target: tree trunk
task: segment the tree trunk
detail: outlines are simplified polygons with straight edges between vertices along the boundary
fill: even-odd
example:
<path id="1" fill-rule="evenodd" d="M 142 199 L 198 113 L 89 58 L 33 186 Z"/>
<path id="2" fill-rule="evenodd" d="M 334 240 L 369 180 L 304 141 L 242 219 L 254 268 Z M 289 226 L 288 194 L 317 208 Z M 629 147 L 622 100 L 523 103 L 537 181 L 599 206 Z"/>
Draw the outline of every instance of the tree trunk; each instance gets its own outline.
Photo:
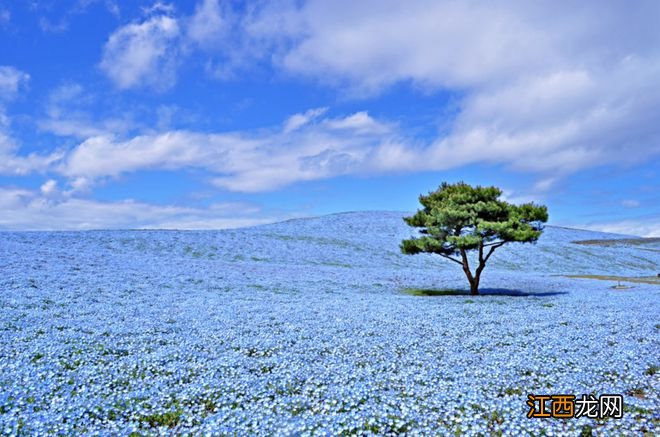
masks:
<path id="1" fill-rule="evenodd" d="M 478 290 L 480 282 L 480 277 L 482 272 L 485 267 L 485 263 L 482 258 L 479 263 L 479 265 L 475 271 L 473 278 L 473 280 L 471 283 L 471 294 L 475 295 L 479 294 Z"/>
<path id="2" fill-rule="evenodd" d="M 471 289 L 471 295 L 478 295 L 479 293 L 478 288 L 479 290 L 480 277 L 482 272 L 485 267 L 487 258 L 484 258 L 483 249 L 484 251 L 483 241 L 481 241 L 479 245 L 478 252 L 478 259 L 479 263 L 477 267 L 473 276 L 470 274 L 468 277 L 470 283 Z M 464 257 L 464 269 L 467 263 L 467 259 L 468 258 Z"/>
<path id="3" fill-rule="evenodd" d="M 470 285 L 470 291 L 471 295 L 477 295 L 479 294 L 478 290 L 479 282 L 478 276 L 476 277 L 473 276 L 469 266 L 469 264 L 466 252 L 464 249 L 460 249 L 461 257 L 462 255 L 463 269 L 465 274 L 467 278 Z"/>
<path id="4" fill-rule="evenodd" d="M 478 283 L 477 282 L 473 280 L 470 284 L 470 294 L 473 295 L 479 295 L 478 287 Z"/>

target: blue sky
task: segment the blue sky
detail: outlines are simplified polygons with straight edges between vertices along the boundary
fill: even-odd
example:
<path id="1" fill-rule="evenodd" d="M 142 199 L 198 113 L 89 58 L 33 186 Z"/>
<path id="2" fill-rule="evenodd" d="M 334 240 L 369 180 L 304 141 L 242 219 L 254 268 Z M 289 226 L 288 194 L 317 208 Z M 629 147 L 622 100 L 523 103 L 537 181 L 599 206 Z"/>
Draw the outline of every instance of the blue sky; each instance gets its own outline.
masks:
<path id="1" fill-rule="evenodd" d="M 431 191 L 444 181 L 500 186 L 511 202 L 535 201 L 549 206 L 550 224 L 660 237 L 660 33 L 655 29 L 660 7 L 658 2 L 581 2 L 578 6 L 554 2 L 463 2 L 363 0 L 242 2 L 207 0 L 176 2 L 85 0 L 19 2 L 0 0 L 0 229 L 226 228 L 350 210 L 415 210 L 419 194 Z"/>

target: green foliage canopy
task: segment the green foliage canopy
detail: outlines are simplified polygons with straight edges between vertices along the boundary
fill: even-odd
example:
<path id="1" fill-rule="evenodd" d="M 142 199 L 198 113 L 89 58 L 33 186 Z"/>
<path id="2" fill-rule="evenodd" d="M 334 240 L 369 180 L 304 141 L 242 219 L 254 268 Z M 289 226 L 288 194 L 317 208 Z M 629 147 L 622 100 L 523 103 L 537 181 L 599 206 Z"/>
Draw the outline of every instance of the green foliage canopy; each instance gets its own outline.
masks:
<path id="1" fill-rule="evenodd" d="M 543 225 L 548 219 L 547 207 L 531 203 L 515 205 L 499 199 L 503 192 L 498 187 L 473 187 L 463 182 L 449 184 L 445 182 L 437 190 L 426 195 L 420 195 L 419 200 L 423 207 L 412 216 L 403 218 L 407 224 L 418 229 L 422 236 L 403 240 L 400 247 L 404 254 L 435 253 L 462 265 L 470 283 L 473 294 L 477 294 L 480 275 L 486 263 L 496 248 L 511 242 L 532 243 L 538 240 L 543 230 Z M 475 275 L 471 273 L 466 252 L 477 250 L 479 262 Z"/>

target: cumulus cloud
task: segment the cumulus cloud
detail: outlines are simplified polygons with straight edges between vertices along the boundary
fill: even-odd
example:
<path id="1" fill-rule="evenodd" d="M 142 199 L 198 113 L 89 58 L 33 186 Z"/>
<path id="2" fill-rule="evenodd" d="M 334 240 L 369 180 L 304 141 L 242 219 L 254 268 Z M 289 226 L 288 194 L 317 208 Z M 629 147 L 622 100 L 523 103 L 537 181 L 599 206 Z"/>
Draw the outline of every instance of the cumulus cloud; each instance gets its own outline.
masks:
<path id="1" fill-rule="evenodd" d="M 169 89 L 176 83 L 177 70 L 184 60 L 201 61 L 209 76 L 222 79 L 234 78 L 238 71 L 249 70 L 258 61 L 268 57 L 280 38 L 266 40 L 258 35 L 259 31 L 249 30 L 260 26 L 251 18 L 263 7 L 259 2 L 237 8 L 237 4 L 215 0 L 200 0 L 191 15 L 180 14 L 172 4 L 158 2 L 151 6 L 142 8 L 145 17 L 140 21 L 121 27 L 112 34 L 106 44 L 100 67 L 119 89 L 126 89 L 147 86 L 161 91 Z"/>
<path id="2" fill-rule="evenodd" d="M 41 191 L 34 191 L 18 188 L 0 187 L 0 208 L 4 212 L 0 216 L 0 230 L 75 230 L 98 229 L 213 229 L 234 228 L 269 223 L 299 216 L 294 213 L 272 212 L 264 211 L 252 204 L 236 202 L 214 204 L 206 208 L 157 205 L 130 200 L 111 202 L 104 202 L 62 195 L 57 201 L 52 198 L 57 184 L 51 180 L 43 184 Z"/>
<path id="3" fill-rule="evenodd" d="M 230 76 L 238 65 L 245 64 L 247 58 L 253 58 L 243 42 L 250 40 L 237 32 L 239 15 L 232 13 L 230 6 L 222 7 L 218 0 L 201 0 L 196 6 L 194 13 L 190 16 L 176 14 L 176 9 L 172 4 L 157 2 L 149 7 L 142 8 L 145 16 L 142 21 L 132 23 L 121 27 L 111 34 L 104 48 L 100 67 L 120 90 L 147 86 L 159 91 L 170 89 L 176 82 L 178 67 L 182 64 L 182 59 L 199 49 L 219 55 L 221 59 L 209 58 L 206 65 L 208 70 L 215 76 Z"/>
<path id="4" fill-rule="evenodd" d="M 528 69 L 534 61 L 533 51 L 544 47 L 529 47 L 529 36 L 533 38 L 539 33 L 531 23 L 519 20 L 514 8 L 500 8 L 484 3 L 417 1 L 403 3 L 394 1 L 336 2 L 308 1 L 299 9 L 287 12 L 298 16 L 297 21 L 301 22 L 299 40 L 280 59 L 284 67 L 292 71 L 316 77 L 324 75 L 333 79 L 347 79 L 367 91 L 375 91 L 398 81 L 411 79 L 429 86 L 464 87 L 504 78 L 510 73 Z"/>
<path id="5" fill-rule="evenodd" d="M 180 32 L 178 20 L 166 14 L 158 13 L 139 23 L 131 23 L 120 28 L 111 35 L 105 45 L 100 67 L 119 89 L 125 89 L 146 86 L 159 90 L 165 90 L 174 85 L 176 78 L 177 59 L 176 54 L 178 49 L 177 42 Z M 155 12 L 163 12 L 161 8 Z"/>
<path id="6" fill-rule="evenodd" d="M 173 169 L 197 166 L 202 166 L 204 162 L 209 163 L 220 158 L 218 150 L 221 146 L 216 144 L 214 151 L 214 136 L 182 131 L 176 131 L 155 135 L 141 135 L 126 141 L 117 141 L 110 137 L 105 136 L 91 137 L 75 148 L 68 156 L 62 169 L 63 173 L 69 176 L 92 178 L 111 176 L 117 176 L 123 173 L 139 170 L 156 168 Z"/>
<path id="7" fill-rule="evenodd" d="M 79 178 L 90 181 L 145 169 L 171 169 L 201 168 L 210 171 L 213 184 L 229 190 L 247 192 L 270 191 L 298 181 L 314 180 L 361 171 L 378 171 L 394 163 L 391 155 L 398 159 L 405 155 L 404 147 L 397 143 L 397 131 L 395 127 L 374 119 L 365 112 L 359 112 L 348 116 L 319 118 L 323 111 L 316 109 L 288 119 L 281 128 L 266 129 L 255 132 L 202 133 L 186 131 L 173 131 L 156 134 L 140 135 L 127 140 L 118 140 L 111 136 L 97 136 L 87 139 L 72 150 L 58 167 L 58 171 L 72 180 Z M 317 118 L 316 123 L 310 123 L 311 118 Z"/>
<path id="8" fill-rule="evenodd" d="M 289 70 L 316 77 L 333 76 L 344 78 L 364 88 L 380 89 L 402 80 L 411 80 L 430 87 L 465 88 L 488 86 L 541 72 L 561 71 L 568 65 L 582 64 L 591 67 L 605 64 L 633 53 L 647 54 L 657 48 L 658 37 L 654 25 L 659 6 L 653 1 L 642 2 L 638 9 L 632 10 L 622 3 L 604 8 L 597 2 L 583 2 L 580 8 L 548 1 L 495 3 L 489 2 L 462 2 L 419 0 L 403 3 L 392 0 L 368 0 L 357 3 L 347 0 L 340 0 L 330 3 L 320 0 L 310 0 L 305 2 L 275 2 L 253 18 L 254 23 L 250 28 L 257 36 L 272 39 L 286 37 L 291 39 L 288 49 L 281 56 L 282 65 Z M 613 35 L 611 28 L 626 28 L 626 35 Z M 289 29 L 269 23 L 290 22 Z"/>
<path id="9" fill-rule="evenodd" d="M 427 92 L 446 91 L 458 96 L 458 110 L 446 129 L 423 147 L 407 148 L 403 141 L 391 142 L 385 130 L 383 143 L 392 143 L 380 150 L 378 160 L 395 170 L 395 159 L 400 157 L 401 169 L 408 169 L 413 157 L 421 158 L 421 170 L 441 170 L 478 162 L 498 164 L 539 174 L 540 184 L 549 188 L 563 177 L 589 167 L 612 163 L 632 165 L 660 156 L 660 129 L 657 124 L 660 90 L 655 79 L 660 73 L 660 35 L 655 29 L 660 3 L 644 0 L 634 7 L 588 1 L 576 6 L 548 1 L 495 3 L 418 0 L 403 3 L 394 0 L 280 1 L 258 3 L 242 8 L 215 0 L 201 0 L 190 17 L 172 18 L 173 10 L 159 7 L 145 23 L 126 25 L 110 37 L 103 64 L 121 89 L 141 85 L 150 77 L 157 77 L 165 88 L 174 83 L 176 65 L 165 61 L 171 52 L 193 45 L 207 52 L 207 69 L 216 77 L 229 78 L 235 70 L 264 60 L 289 75 L 311 78 L 348 92 L 357 97 L 381 93 L 397 83 L 408 83 Z M 319 116 L 313 113 L 293 115 L 284 130 L 290 133 Z M 363 123 L 358 114 L 346 123 Z M 119 63 L 109 53 L 118 53 Z"/>
<path id="10" fill-rule="evenodd" d="M 519 169 L 557 175 L 569 174 L 581 169 L 611 163 L 640 163 L 660 154 L 660 131 L 651 122 L 649 115 L 656 112 L 654 106 L 660 103 L 660 89 L 654 90 L 648 89 L 653 77 L 660 73 L 660 60 L 646 61 L 628 58 L 610 66 L 608 71 L 564 71 L 517 81 L 508 85 L 481 91 L 467 98 L 450 134 L 438 140 L 433 146 L 438 162 L 452 160 L 454 165 L 479 161 L 502 162 Z"/>
<path id="11" fill-rule="evenodd" d="M 208 133 L 179 130 L 145 134 L 123 139 L 107 134 L 91 136 L 68 152 L 55 168 L 70 181 L 80 181 L 79 185 L 88 189 L 95 181 L 149 169 L 182 170 L 196 168 L 206 170 L 209 179 L 214 185 L 231 191 L 244 192 L 272 191 L 296 182 L 325 179 L 348 174 L 369 174 L 446 169 L 477 162 L 488 162 L 536 171 L 540 176 L 531 190 L 538 195 L 554 187 L 561 176 L 581 168 L 611 159 L 601 151 L 582 150 L 578 145 L 564 150 L 547 138 L 537 138 L 531 133 L 527 133 L 527 145 L 535 138 L 540 143 L 532 150 L 527 150 L 514 138 L 502 137 L 492 143 L 488 141 L 488 132 L 471 130 L 465 134 L 460 146 L 453 145 L 447 137 L 432 143 L 412 139 L 396 124 L 376 119 L 364 111 L 337 117 L 327 116 L 327 108 L 316 108 L 288 117 L 282 126 L 251 131 Z M 493 152 L 485 155 L 481 149 Z M 621 155 L 619 161 L 629 158 Z"/>
<path id="12" fill-rule="evenodd" d="M 489 163 L 538 174 L 537 190 L 549 189 L 565 176 L 590 167 L 613 163 L 632 165 L 660 156 L 660 130 L 657 126 L 660 89 L 655 78 L 660 75 L 660 35 L 655 30 L 660 4 L 652 1 L 641 2 L 635 9 L 618 3 L 603 7 L 597 2 L 584 2 L 578 7 L 548 1 L 499 3 L 479 2 L 366 0 L 358 3 L 346 0 L 329 3 L 321 0 L 267 2 L 240 9 L 214 0 L 201 0 L 191 17 L 170 18 L 171 10 L 158 10 L 149 20 L 120 29 L 110 39 L 137 41 L 150 49 L 129 56 L 137 67 L 125 69 L 121 63 L 111 63 L 127 75 L 113 75 L 120 88 L 141 85 L 140 78 L 158 76 L 172 86 L 176 65 L 165 66 L 163 53 L 191 44 L 209 52 L 207 67 L 217 77 L 231 76 L 233 70 L 263 59 L 289 74 L 311 78 L 347 91 L 357 97 L 377 94 L 400 82 L 409 83 L 428 92 L 441 91 L 458 95 L 458 111 L 441 134 L 422 145 L 412 139 L 393 138 L 390 129 L 381 130 L 380 148 L 369 152 L 374 165 L 361 167 L 400 170 L 442 170 L 480 162 Z M 352 118 L 324 124 L 327 130 L 344 126 L 354 132 L 365 129 L 374 135 L 373 119 L 357 112 Z M 290 117 L 283 130 L 288 135 L 317 120 L 323 111 L 316 109 Z M 163 32 L 163 19 L 177 23 L 176 32 Z M 159 52 L 151 49 L 165 45 L 170 48 Z M 323 168 L 354 168 L 353 164 Z M 276 169 L 263 169 L 264 173 L 277 174 Z M 217 180 L 234 186 L 223 177 Z"/>
<path id="13" fill-rule="evenodd" d="M 477 162 L 504 164 L 519 170 L 537 172 L 545 182 L 591 167 L 610 163 L 636 164 L 660 155 L 660 128 L 657 123 L 660 93 L 656 78 L 660 75 L 660 34 L 655 30 L 660 4 L 649 0 L 630 8 L 623 3 L 604 6 L 597 2 L 582 2 L 579 6 L 550 2 L 461 2 L 421 0 L 409 2 L 370 0 L 360 2 L 311 0 L 304 2 L 274 2 L 254 13 L 246 30 L 254 40 L 271 42 L 276 66 L 292 74 L 309 77 L 361 96 L 379 93 L 398 83 L 410 83 L 427 91 L 448 91 L 460 96 L 459 109 L 448 130 L 429 144 L 422 160 L 424 169 L 439 170 Z M 398 148 L 396 153 L 412 153 L 409 149 Z"/>

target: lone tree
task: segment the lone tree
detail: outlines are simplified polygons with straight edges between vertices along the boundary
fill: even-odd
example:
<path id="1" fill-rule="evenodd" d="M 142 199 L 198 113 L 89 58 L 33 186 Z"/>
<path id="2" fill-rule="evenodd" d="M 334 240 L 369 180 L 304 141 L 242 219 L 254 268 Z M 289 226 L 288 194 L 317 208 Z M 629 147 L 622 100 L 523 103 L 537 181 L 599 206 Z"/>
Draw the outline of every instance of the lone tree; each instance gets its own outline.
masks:
<path id="1" fill-rule="evenodd" d="M 420 195 L 419 200 L 424 208 L 417 211 L 413 216 L 403 218 L 407 224 L 420 229 L 422 237 L 403 240 L 400 247 L 404 254 L 435 253 L 461 265 L 470 284 L 471 295 L 478 295 L 481 274 L 494 251 L 509 242 L 532 243 L 537 241 L 543 230 L 543 224 L 549 219 L 546 206 L 530 204 L 514 205 L 499 199 L 503 192 L 498 187 L 473 187 L 463 182 L 449 184 L 445 182 L 437 190 L 426 195 Z M 470 268 L 468 256 L 468 251 L 478 251 L 478 264 L 473 274 Z"/>

